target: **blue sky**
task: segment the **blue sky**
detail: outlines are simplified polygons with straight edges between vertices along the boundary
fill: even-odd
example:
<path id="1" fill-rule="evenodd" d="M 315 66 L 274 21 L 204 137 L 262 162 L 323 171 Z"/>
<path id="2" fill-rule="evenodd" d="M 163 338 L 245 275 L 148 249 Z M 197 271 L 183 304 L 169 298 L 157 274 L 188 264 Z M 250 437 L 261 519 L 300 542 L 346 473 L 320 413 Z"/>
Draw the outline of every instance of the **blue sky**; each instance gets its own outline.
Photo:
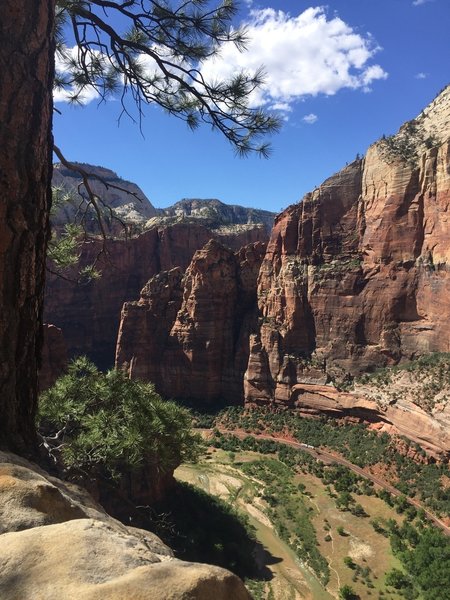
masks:
<path id="1" fill-rule="evenodd" d="M 383 134 L 394 133 L 403 122 L 417 115 L 450 80 L 450 0 L 331 0 L 325 5 L 303 1 L 243 1 L 238 21 L 246 23 L 252 38 L 247 55 L 239 56 L 228 49 L 217 63 L 205 65 L 205 72 L 226 75 L 239 65 L 248 68 L 265 63 L 268 85 L 252 100 L 253 104 L 276 110 L 284 118 L 281 133 L 272 137 L 273 155 L 267 160 L 256 157 L 236 158 L 228 142 L 205 127 L 192 133 L 183 122 L 165 115 L 156 107 L 146 108 L 141 134 L 138 127 L 124 117 L 118 127 L 119 104 L 113 100 L 100 104 L 94 99 L 82 107 L 72 107 L 62 101 L 56 102 L 61 115 L 55 114 L 54 130 L 55 140 L 68 159 L 105 166 L 139 185 L 156 207 L 165 207 L 183 198 L 218 198 L 225 202 L 279 211 L 294 202 L 353 159 Z"/>

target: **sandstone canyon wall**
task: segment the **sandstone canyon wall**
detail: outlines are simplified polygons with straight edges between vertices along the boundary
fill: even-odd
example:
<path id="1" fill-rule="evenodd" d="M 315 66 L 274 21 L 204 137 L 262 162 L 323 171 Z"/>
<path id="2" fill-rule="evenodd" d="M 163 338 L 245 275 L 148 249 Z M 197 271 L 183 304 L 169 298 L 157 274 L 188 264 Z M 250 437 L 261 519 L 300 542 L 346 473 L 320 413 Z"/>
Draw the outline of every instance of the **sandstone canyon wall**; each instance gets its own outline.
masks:
<path id="1" fill-rule="evenodd" d="M 193 214 L 211 216 L 202 202 L 186 201 L 162 218 L 182 220 L 167 227 L 159 226 L 130 241 L 113 241 L 110 250 L 110 267 L 105 267 L 102 279 L 85 287 L 71 288 L 65 282 L 50 280 L 47 296 L 47 319 L 62 328 L 71 353 L 86 352 L 101 366 L 111 363 L 121 307 L 124 301 L 115 365 L 126 368 L 131 376 L 152 380 L 163 395 L 211 402 L 219 400 L 297 407 L 303 414 L 348 415 L 391 427 L 417 441 L 433 453 L 450 453 L 450 405 L 445 401 L 424 407 L 412 400 L 394 401 L 386 397 L 380 402 L 361 390 L 345 395 L 335 389 L 359 374 L 435 351 L 450 352 L 450 243 L 449 226 L 450 182 L 450 88 L 446 88 L 417 118 L 403 126 L 397 134 L 374 144 L 363 159 L 353 162 L 277 217 L 264 257 L 260 242 L 263 228 L 235 230 L 228 239 L 219 226 L 213 231 L 197 224 L 182 222 Z M 100 249 L 97 241 L 83 249 L 87 262 Z M 253 242 L 237 254 L 217 243 L 220 239 L 235 249 L 245 242 Z"/>
<path id="2" fill-rule="evenodd" d="M 45 304 L 45 320 L 62 329 L 69 357 L 86 354 L 102 369 L 113 366 L 121 308 L 125 301 L 136 299 L 147 280 L 159 272 L 178 267 L 184 272 L 196 251 L 200 249 L 212 238 L 222 240 L 228 246 L 236 250 L 248 243 L 268 240 L 264 227 L 256 225 L 234 231 L 230 229 L 223 233 L 214 231 L 200 224 L 184 224 L 180 223 L 165 227 L 155 227 L 137 237 L 126 239 L 101 240 L 92 238 L 83 243 L 80 252 L 80 267 L 95 263 L 96 267 L 101 273 L 101 277 L 84 284 L 78 284 L 75 271 L 66 273 L 64 278 L 50 272 L 47 277 Z"/>
<path id="3" fill-rule="evenodd" d="M 387 408 L 366 401 L 365 396 L 339 397 L 332 386 L 320 387 L 329 382 L 341 383 L 350 377 L 426 353 L 450 351 L 450 233 L 449 226 L 450 188 L 450 88 L 447 88 L 417 119 L 403 127 L 397 135 L 372 145 L 363 160 L 357 160 L 326 181 L 298 204 L 290 207 L 277 217 L 258 279 L 259 327 L 250 336 L 250 355 L 244 383 L 246 403 L 296 405 L 306 413 L 353 414 L 394 424 L 400 430 L 408 430 L 408 418 L 413 432 L 410 437 L 424 443 L 429 449 L 450 451 L 448 427 L 449 406 L 426 413 L 414 404 Z"/>
<path id="4" fill-rule="evenodd" d="M 193 399 L 202 402 L 225 400 L 236 404 L 243 401 L 242 381 L 248 358 L 248 338 L 251 328 L 255 326 L 256 294 L 256 280 L 265 250 L 265 244 L 258 242 L 246 246 L 236 252 L 211 239 L 202 249 L 196 252 L 185 274 L 178 268 L 157 274 L 142 289 L 139 301 L 124 303 L 116 353 L 116 366 L 127 369 L 131 377 L 153 381 L 158 391 L 168 397 Z"/>
<path id="5" fill-rule="evenodd" d="M 258 305 L 260 313 L 260 329 L 251 338 L 251 354 L 246 379 L 246 398 L 257 401 L 275 400 L 288 401 L 293 384 L 324 378 L 339 380 L 377 367 L 396 363 L 400 360 L 433 351 L 450 351 L 450 244 L 449 239 L 450 165 L 450 93 L 447 87 L 444 103 L 440 96 L 416 122 L 425 133 L 434 124 L 433 147 L 427 149 L 425 135 L 415 138 L 417 157 L 398 157 L 382 140 L 372 146 L 364 159 L 355 161 L 304 198 L 302 202 L 287 209 L 276 220 L 258 281 Z"/>

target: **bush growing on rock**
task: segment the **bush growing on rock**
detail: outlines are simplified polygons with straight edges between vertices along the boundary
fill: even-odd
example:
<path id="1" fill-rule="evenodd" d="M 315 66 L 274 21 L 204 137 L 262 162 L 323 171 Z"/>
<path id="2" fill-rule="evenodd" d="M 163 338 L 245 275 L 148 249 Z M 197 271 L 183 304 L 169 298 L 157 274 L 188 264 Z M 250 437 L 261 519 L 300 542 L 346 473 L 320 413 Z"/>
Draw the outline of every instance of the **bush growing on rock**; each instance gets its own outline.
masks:
<path id="1" fill-rule="evenodd" d="M 128 379 L 125 374 L 115 369 L 103 374 L 84 356 L 70 363 L 67 374 L 57 380 L 54 386 L 41 395 L 38 418 L 43 443 L 54 459 L 61 459 L 65 467 L 72 471 L 85 473 L 102 472 L 117 479 L 131 470 L 148 464 L 162 472 L 170 472 L 183 461 L 196 460 L 201 448 L 200 437 L 191 431 L 191 413 L 173 402 L 165 401 L 156 393 L 153 384 Z"/>

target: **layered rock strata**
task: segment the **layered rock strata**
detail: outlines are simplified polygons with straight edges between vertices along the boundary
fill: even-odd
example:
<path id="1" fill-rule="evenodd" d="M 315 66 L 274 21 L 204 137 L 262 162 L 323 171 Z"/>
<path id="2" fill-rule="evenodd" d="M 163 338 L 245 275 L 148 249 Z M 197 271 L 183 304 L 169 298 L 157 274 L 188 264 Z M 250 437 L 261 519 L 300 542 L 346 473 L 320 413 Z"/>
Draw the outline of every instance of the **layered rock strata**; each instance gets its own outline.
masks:
<path id="1" fill-rule="evenodd" d="M 181 600 L 187 598 L 194 600 L 230 600 L 250 600 L 250 596 L 241 581 L 234 575 L 223 569 L 203 564 L 189 563 L 173 558 L 173 552 L 153 534 L 147 531 L 125 526 L 108 516 L 83 489 L 50 476 L 36 466 L 12 454 L 0 453 L 0 554 L 2 561 L 0 576 L 0 597 L 4 600 L 29 599 L 64 600 L 98 600 L 106 598 L 110 600 Z"/>
<path id="2" fill-rule="evenodd" d="M 223 399 L 236 403 L 242 401 L 242 380 L 248 357 L 248 338 L 256 305 L 256 280 L 265 249 L 262 243 L 251 244 L 234 253 L 228 248 L 211 239 L 201 250 L 196 252 L 184 276 L 180 268 L 160 273 L 148 281 L 142 290 L 139 301 L 124 303 L 117 347 L 116 362 L 118 367 L 127 369 L 132 377 L 153 381 L 160 392 L 168 397 L 197 399 L 206 402 Z"/>
<path id="3" fill-rule="evenodd" d="M 85 284 L 79 283 L 76 271 L 64 273 L 64 277 L 48 273 L 45 302 L 45 319 L 61 329 L 65 338 L 69 357 L 85 354 L 101 368 L 111 367 L 114 363 L 115 350 L 121 310 L 124 302 L 135 299 L 148 279 L 160 272 L 175 268 L 186 269 L 196 251 L 200 249 L 212 238 L 224 241 L 226 245 L 236 250 L 245 244 L 267 240 L 265 229 L 257 226 L 242 231 L 215 233 L 202 225 L 176 224 L 172 226 L 152 229 L 138 237 L 125 240 L 113 239 L 105 242 L 92 238 L 81 245 L 79 270 L 93 263 L 102 276 Z"/>
<path id="4" fill-rule="evenodd" d="M 272 227 L 275 214 L 271 212 L 259 209 L 245 207 L 237 205 L 228 205 L 216 199 L 185 199 L 178 202 L 173 205 L 158 211 L 158 215 L 147 222 L 147 226 L 165 226 L 179 222 L 202 224 L 215 230 L 238 226 L 244 228 L 259 225 L 263 227 L 269 236 Z"/>
<path id="5" fill-rule="evenodd" d="M 450 406 L 439 406 L 431 413 L 424 410 L 416 404 L 403 397 L 394 401 L 390 395 L 382 401 L 374 399 L 370 391 L 366 392 L 363 387 L 348 393 L 337 390 L 334 386 L 326 385 L 298 383 L 292 386 L 289 401 L 289 406 L 296 409 L 300 415 L 311 417 L 316 417 L 323 415 L 340 418 L 347 417 L 374 425 L 378 424 L 375 428 L 380 431 L 385 431 L 392 435 L 404 436 L 418 444 L 430 455 L 442 460 L 448 460 L 450 456 L 450 437 L 449 433 L 450 415 Z"/>
<path id="6" fill-rule="evenodd" d="M 298 404 L 299 386 L 322 385 L 430 352 L 450 352 L 450 255 L 449 232 L 450 182 L 450 88 L 447 88 L 416 120 L 404 126 L 397 135 L 372 145 L 364 159 L 355 161 L 305 197 L 302 202 L 287 209 L 277 217 L 258 280 L 259 328 L 250 336 L 250 355 L 244 383 L 246 402 Z M 353 408 L 363 414 L 402 425 L 409 418 L 414 437 L 425 443 L 430 427 L 423 422 L 420 408 L 410 404 L 406 411 L 378 411 L 376 403 L 365 407 L 355 398 Z M 351 400 L 322 403 L 321 387 L 316 394 L 302 394 L 302 408 L 344 414 L 351 409 Z M 416 428 L 412 421 L 417 418 L 422 424 Z M 439 445 L 443 445 L 443 437 L 438 433 Z M 447 433 L 445 444 L 450 449 Z"/>
<path id="7" fill-rule="evenodd" d="M 101 366 L 105 356 L 111 357 L 121 303 L 142 293 L 140 300 L 124 305 L 116 361 L 134 376 L 152 380 L 163 394 L 183 398 L 238 401 L 244 396 L 247 403 L 297 406 L 306 414 L 328 413 L 343 416 L 350 414 L 394 428 L 422 444 L 434 452 L 450 452 L 448 434 L 441 434 L 448 420 L 446 400 L 439 403 L 443 410 L 425 410 L 412 399 L 390 404 L 388 410 L 375 399 L 360 393 L 354 395 L 353 408 L 349 397 L 324 404 L 322 391 L 302 393 L 297 386 L 341 384 L 354 376 L 434 351 L 450 352 L 449 204 L 450 200 L 450 88 L 445 89 L 418 118 L 404 125 L 397 135 L 376 142 L 362 160 L 355 161 L 277 217 L 258 277 L 257 310 L 253 308 L 256 275 L 261 257 L 259 249 L 244 268 L 245 261 L 215 243 L 203 245 L 225 227 L 210 231 L 183 220 L 211 215 L 202 201 L 186 201 L 164 218 L 182 221 L 170 227 L 152 230 L 130 242 L 117 242 L 117 257 L 110 262 L 123 265 L 93 285 L 84 298 L 80 290 L 68 298 L 69 318 L 65 306 L 54 323 L 70 330 L 70 349 L 89 353 Z M 48 311 L 57 315 L 62 294 L 54 282 L 50 282 Z M 184 270 L 195 256 L 184 277 Z"/>

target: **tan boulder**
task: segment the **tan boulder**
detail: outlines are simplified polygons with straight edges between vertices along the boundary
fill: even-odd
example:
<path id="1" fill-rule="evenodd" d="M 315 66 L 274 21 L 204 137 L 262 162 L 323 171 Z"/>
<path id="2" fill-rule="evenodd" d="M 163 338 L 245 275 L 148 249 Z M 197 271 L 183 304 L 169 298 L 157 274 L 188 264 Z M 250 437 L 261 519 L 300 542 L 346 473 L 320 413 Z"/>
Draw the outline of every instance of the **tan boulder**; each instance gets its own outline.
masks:
<path id="1" fill-rule="evenodd" d="M 4 600 L 105 600 L 192 600 L 231 600 L 246 600 L 250 598 L 243 585 L 237 577 L 221 568 L 198 564 L 188 563 L 152 552 L 146 545 L 131 533 L 121 532 L 106 523 L 91 519 L 77 519 L 69 522 L 33 528 L 26 531 L 4 534 L 0 538 L 0 597 Z"/>
<path id="2" fill-rule="evenodd" d="M 127 527 L 106 513 L 102 506 L 96 502 L 84 488 L 52 476 L 36 465 L 23 458 L 7 452 L 0 452 L 0 534 L 18 531 L 78 519 L 86 518 L 104 522 L 121 532 L 130 532 L 141 539 L 144 535 L 146 544 L 151 546 L 156 553 L 172 555 L 172 551 L 156 536 L 150 532 L 131 527 Z"/>
<path id="3" fill-rule="evenodd" d="M 35 465 L 12 454 L 0 452 L 0 599 L 5 600 L 167 600 L 250 600 L 249 595 L 240 579 L 224 569 L 207 565 L 185 562 L 174 558 L 170 549 L 153 533 L 131 527 L 127 527 L 106 514 L 83 489 L 52 477 Z"/>

